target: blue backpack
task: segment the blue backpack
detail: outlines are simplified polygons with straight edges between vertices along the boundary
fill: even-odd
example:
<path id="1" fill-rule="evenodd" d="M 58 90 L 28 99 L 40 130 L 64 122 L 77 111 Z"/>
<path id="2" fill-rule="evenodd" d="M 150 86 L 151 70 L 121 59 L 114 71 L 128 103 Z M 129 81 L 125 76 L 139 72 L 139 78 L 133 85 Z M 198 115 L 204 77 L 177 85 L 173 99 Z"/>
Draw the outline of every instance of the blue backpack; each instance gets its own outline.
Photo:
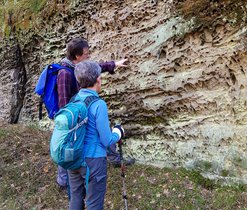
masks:
<path id="1" fill-rule="evenodd" d="M 61 166 L 65 169 L 70 170 L 74 170 L 86 165 L 84 154 L 84 140 L 86 129 L 86 125 L 88 118 L 88 109 L 92 103 L 100 99 L 99 97 L 95 96 L 90 96 L 82 98 L 77 94 L 72 98 L 70 102 L 58 111 L 55 116 L 55 125 L 50 142 L 50 154 L 52 159 L 56 164 Z"/>
<path id="2" fill-rule="evenodd" d="M 59 110 L 58 105 L 58 100 L 57 83 L 57 79 L 58 71 L 62 69 L 64 69 L 72 73 L 73 80 L 73 85 L 76 85 L 76 78 L 75 78 L 73 69 L 67 68 L 69 67 L 62 66 L 59 64 L 50 64 L 45 67 L 42 72 L 40 76 L 35 89 L 35 93 L 36 93 L 41 96 L 41 101 L 39 111 L 39 119 L 43 118 L 42 117 L 42 104 L 44 103 L 50 119 L 53 119 L 56 112 Z"/>

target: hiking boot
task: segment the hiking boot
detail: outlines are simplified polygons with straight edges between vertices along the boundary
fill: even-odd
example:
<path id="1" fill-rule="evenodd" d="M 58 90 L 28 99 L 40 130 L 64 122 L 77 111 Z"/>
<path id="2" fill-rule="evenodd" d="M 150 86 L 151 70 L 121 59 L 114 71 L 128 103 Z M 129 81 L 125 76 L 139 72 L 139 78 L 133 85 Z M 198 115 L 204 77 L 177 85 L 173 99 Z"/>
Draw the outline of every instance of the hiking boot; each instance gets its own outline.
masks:
<path id="1" fill-rule="evenodd" d="M 127 166 L 133 165 L 135 163 L 135 159 L 133 158 L 127 158 L 129 159 L 124 159 L 124 165 Z M 121 167 L 121 161 L 120 160 L 118 161 L 109 161 L 108 159 L 108 162 L 109 164 L 114 166 L 115 167 Z"/>

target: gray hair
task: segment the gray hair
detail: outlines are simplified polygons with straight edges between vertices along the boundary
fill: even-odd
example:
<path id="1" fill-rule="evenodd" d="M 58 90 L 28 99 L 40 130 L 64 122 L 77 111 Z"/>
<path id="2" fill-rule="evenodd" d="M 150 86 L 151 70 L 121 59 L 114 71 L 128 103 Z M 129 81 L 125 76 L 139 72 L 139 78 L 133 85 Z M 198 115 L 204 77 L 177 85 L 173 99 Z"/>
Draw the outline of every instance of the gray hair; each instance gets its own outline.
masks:
<path id="1" fill-rule="evenodd" d="M 75 76 L 81 88 L 93 87 L 101 73 L 101 67 L 96 62 L 92 61 L 82 61 L 84 62 L 79 62 L 75 67 Z"/>

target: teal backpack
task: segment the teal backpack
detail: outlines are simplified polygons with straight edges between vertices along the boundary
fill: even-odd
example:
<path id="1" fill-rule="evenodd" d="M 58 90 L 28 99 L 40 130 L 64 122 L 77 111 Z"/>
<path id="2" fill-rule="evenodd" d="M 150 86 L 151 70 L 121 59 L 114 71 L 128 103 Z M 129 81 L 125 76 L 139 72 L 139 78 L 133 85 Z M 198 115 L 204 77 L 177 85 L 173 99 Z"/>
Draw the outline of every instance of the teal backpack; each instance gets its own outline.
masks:
<path id="1" fill-rule="evenodd" d="M 55 115 L 55 125 L 50 142 L 50 154 L 53 161 L 65 169 L 70 170 L 74 170 L 79 168 L 82 166 L 86 167 L 84 152 L 84 139 L 86 131 L 86 125 L 88 118 L 88 109 L 92 103 L 100 99 L 99 97 L 95 96 L 90 96 L 82 98 L 77 94 L 71 99 L 69 103 L 59 110 Z"/>

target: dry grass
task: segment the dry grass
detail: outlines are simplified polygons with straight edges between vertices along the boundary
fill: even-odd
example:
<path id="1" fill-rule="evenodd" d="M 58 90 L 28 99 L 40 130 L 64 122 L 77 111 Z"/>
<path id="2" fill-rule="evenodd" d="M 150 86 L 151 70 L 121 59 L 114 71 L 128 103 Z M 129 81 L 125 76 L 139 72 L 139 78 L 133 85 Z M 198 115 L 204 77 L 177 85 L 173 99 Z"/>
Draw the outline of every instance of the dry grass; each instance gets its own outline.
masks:
<path id="1" fill-rule="evenodd" d="M 0 129 L 0 181 L 1 185 L 0 192 L 0 209 L 7 210 L 21 210 L 28 209 L 37 210 L 52 209 L 56 210 L 67 209 L 68 201 L 66 193 L 58 189 L 55 183 L 56 175 L 56 167 L 51 161 L 49 155 L 49 141 L 50 133 L 38 130 L 35 126 L 27 127 L 19 125 L 2 125 Z M 225 209 L 243 209 L 247 209 L 247 197 L 246 186 L 223 187 L 212 181 L 204 178 L 198 173 L 194 171 L 187 171 L 183 169 L 161 169 L 149 166 L 135 165 L 130 167 L 126 168 L 126 180 L 129 209 L 149 210 L 178 209 Z M 122 182 L 119 168 L 109 167 L 107 192 L 105 202 L 105 209 L 112 209 L 116 210 L 123 209 L 124 205 L 122 198 Z"/>

